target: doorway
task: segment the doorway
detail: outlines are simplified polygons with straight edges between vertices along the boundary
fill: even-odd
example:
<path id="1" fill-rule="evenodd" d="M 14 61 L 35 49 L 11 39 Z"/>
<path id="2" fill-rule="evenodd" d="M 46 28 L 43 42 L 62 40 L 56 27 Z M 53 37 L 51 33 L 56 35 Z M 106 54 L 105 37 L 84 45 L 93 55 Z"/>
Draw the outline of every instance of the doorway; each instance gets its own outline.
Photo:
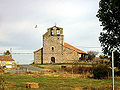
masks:
<path id="1" fill-rule="evenodd" d="M 51 57 L 51 62 L 54 63 L 55 63 L 55 57 Z"/>

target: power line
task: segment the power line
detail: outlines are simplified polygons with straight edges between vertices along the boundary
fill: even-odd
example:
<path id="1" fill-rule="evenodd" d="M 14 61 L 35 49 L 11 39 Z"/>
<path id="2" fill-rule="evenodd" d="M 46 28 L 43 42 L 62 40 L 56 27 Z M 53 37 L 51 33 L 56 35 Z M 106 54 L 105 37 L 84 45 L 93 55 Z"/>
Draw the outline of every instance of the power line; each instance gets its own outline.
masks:
<path id="1" fill-rule="evenodd" d="M 10 53 L 13 54 L 34 54 L 32 53 Z"/>
<path id="2" fill-rule="evenodd" d="M 32 53 L 10 53 L 13 54 L 34 54 Z M 5 53 L 0 53 L 0 54 L 4 54 Z"/>

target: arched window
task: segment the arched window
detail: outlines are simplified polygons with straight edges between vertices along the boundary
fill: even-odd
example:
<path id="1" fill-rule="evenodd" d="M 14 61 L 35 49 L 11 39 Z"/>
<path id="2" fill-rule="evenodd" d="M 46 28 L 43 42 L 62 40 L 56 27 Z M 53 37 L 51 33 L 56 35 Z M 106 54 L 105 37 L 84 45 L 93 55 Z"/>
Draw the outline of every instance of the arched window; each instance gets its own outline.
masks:
<path id="1" fill-rule="evenodd" d="M 54 48 L 52 45 L 52 50 L 53 52 Z"/>
<path id="2" fill-rule="evenodd" d="M 57 34 L 59 37 L 60 33 L 60 30 L 57 30 Z"/>
<path id="3" fill-rule="evenodd" d="M 51 31 L 51 36 L 53 36 L 54 35 L 54 31 L 52 29 Z"/>

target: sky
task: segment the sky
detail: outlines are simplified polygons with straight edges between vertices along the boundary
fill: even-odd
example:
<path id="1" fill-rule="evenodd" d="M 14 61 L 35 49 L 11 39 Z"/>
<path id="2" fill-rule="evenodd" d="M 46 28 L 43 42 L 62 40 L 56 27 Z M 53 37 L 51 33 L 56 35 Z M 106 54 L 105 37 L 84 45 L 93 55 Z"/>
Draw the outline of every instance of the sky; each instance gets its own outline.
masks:
<path id="1" fill-rule="evenodd" d="M 12 53 L 22 52 L 26 53 L 27 52 L 34 53 L 32 52 L 42 47 L 42 43 L 43 43 L 42 39 L 42 35 L 47 31 L 47 28 L 54 26 L 56 23 L 56 26 L 61 27 L 63 28 L 64 38 L 65 42 L 66 42 L 86 52 L 92 50 L 96 51 L 101 52 L 101 48 L 98 47 L 100 47 L 99 38 L 100 32 L 102 31 L 102 27 L 100 27 L 101 22 L 100 24 L 98 17 L 97 19 L 96 15 L 99 8 L 99 1 L 101 0 L 0 0 L 0 53 L 2 53 L 7 50 L 10 50 L 10 47 Z M 29 59 L 28 61 L 33 60 L 33 54 L 32 54 Z M 19 56 L 21 55 L 13 57 L 18 60 L 18 58 L 22 56 Z M 23 60 L 18 62 L 24 63 L 24 59 L 20 59 Z M 39 28 L 34 28 L 35 26 L 36 24 Z M 23 55 L 22 57 L 29 57 L 29 55 L 27 56 Z M 26 62 L 27 62 L 27 58 L 26 58 Z"/>

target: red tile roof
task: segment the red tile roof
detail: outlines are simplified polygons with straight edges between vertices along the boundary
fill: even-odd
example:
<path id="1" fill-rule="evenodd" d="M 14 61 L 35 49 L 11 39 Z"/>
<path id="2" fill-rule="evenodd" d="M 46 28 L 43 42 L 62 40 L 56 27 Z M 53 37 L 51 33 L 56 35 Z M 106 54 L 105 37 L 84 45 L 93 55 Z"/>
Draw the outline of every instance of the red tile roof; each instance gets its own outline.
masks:
<path id="1" fill-rule="evenodd" d="M 87 54 L 89 54 L 85 52 L 77 48 L 76 48 L 73 46 L 65 42 L 64 41 L 64 46 L 75 51 L 79 53 Z"/>
<path id="2" fill-rule="evenodd" d="M 9 55 L 0 55 L 0 61 L 14 61 L 14 59 Z"/>

